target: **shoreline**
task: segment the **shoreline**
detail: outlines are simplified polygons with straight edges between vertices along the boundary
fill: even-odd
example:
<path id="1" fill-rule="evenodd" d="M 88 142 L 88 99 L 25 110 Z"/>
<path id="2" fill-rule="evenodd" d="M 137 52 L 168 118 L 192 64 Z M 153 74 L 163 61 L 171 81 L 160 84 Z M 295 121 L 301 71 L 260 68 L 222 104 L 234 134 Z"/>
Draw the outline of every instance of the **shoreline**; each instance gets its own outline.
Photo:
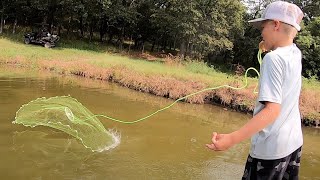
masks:
<path id="1" fill-rule="evenodd" d="M 55 73 L 63 75 L 69 74 L 85 78 L 111 82 L 138 91 L 176 100 L 198 91 L 208 88 L 208 85 L 199 81 L 185 81 L 166 76 L 146 76 L 131 70 L 124 66 L 118 65 L 106 68 L 99 67 L 83 62 L 76 61 L 66 62 L 47 60 L 37 60 L 37 68 Z M 215 90 L 206 91 L 187 98 L 183 102 L 198 104 L 213 104 L 239 112 L 252 114 L 256 97 L 256 94 L 253 93 L 255 86 L 252 85 L 244 89 L 236 90 L 228 88 L 222 88 Z M 315 118 L 309 118 L 307 108 L 308 110 L 308 101 L 310 101 L 308 93 L 313 93 L 311 92 L 302 92 L 300 99 L 302 119 L 301 121 L 303 126 L 316 128 L 320 128 L 320 120 Z M 4 66 L 14 66 L 20 68 L 28 68 L 26 69 L 34 68 L 23 61 L 17 60 L 10 60 L 0 63 Z M 239 87 L 240 86 L 239 82 L 234 82 L 231 86 Z"/>

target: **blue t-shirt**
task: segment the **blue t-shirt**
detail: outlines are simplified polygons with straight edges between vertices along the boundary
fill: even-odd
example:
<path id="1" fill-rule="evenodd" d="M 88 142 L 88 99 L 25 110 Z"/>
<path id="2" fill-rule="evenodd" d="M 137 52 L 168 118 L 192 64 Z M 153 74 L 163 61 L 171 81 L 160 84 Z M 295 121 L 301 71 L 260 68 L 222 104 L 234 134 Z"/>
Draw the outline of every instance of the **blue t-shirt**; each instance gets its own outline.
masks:
<path id="1" fill-rule="evenodd" d="M 255 158 L 264 159 L 279 159 L 287 156 L 303 145 L 303 139 L 301 125 L 301 120 L 299 108 L 299 99 L 301 88 L 301 73 L 302 67 L 301 62 L 302 56 L 300 51 L 294 43 L 292 45 L 284 47 L 280 47 L 266 54 L 263 60 L 260 70 L 261 74 L 259 82 L 259 94 L 254 111 L 254 115 L 261 111 L 264 107 L 263 102 L 267 101 L 281 104 L 281 109 L 280 114 L 274 122 L 256 134 L 251 139 L 251 146 L 250 155 Z"/>

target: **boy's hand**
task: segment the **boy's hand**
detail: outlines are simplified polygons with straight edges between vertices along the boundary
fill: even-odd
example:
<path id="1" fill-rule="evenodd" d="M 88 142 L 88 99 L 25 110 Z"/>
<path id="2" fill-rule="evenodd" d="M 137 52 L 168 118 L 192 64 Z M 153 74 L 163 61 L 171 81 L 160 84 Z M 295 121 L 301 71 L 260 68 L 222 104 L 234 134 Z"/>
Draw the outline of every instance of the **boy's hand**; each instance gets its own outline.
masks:
<path id="1" fill-rule="evenodd" d="M 264 52 L 268 51 L 265 46 L 263 39 L 259 44 L 259 49 L 263 52 Z"/>
<path id="2" fill-rule="evenodd" d="M 217 151 L 223 151 L 228 149 L 234 145 L 235 144 L 231 135 L 232 134 L 219 134 L 215 132 L 213 132 L 212 139 L 212 144 L 206 144 L 207 147 L 212 150 Z"/>

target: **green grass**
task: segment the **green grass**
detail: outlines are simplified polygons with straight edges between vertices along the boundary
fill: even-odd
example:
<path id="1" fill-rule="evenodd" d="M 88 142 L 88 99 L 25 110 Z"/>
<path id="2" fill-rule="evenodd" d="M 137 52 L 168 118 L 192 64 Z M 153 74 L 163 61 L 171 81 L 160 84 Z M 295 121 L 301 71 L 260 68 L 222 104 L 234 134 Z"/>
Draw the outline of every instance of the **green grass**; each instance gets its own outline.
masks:
<path id="1" fill-rule="evenodd" d="M 56 48 L 48 49 L 38 45 L 27 45 L 23 44 L 23 34 L 18 34 L 13 36 L 0 36 L 0 61 L 4 61 L 16 58 L 22 58 L 30 62 L 30 64 L 34 64 L 39 60 L 47 60 L 70 61 L 83 60 L 100 67 L 109 67 L 117 65 L 123 66 L 146 76 L 151 76 L 155 75 L 162 76 L 167 76 L 182 80 L 187 80 L 200 81 L 205 83 L 212 87 L 229 83 L 235 81 L 238 77 L 225 73 L 219 72 L 214 69 L 209 67 L 203 62 L 192 61 L 184 62 L 183 65 L 166 65 L 162 62 L 158 61 L 150 61 L 133 58 L 126 56 L 120 55 L 115 47 L 109 46 L 96 42 L 91 43 L 77 40 L 62 40 Z M 310 80 L 303 80 L 304 88 L 316 90 L 320 90 L 320 83 L 316 80 L 312 79 Z M 258 82 L 256 78 L 248 78 L 250 84 Z"/>
<path id="2" fill-rule="evenodd" d="M 315 91 L 319 91 L 320 93 L 320 81 L 318 80 L 314 77 L 309 79 L 303 78 L 303 86 L 302 88 L 311 90 Z"/>
<path id="3" fill-rule="evenodd" d="M 59 73 L 64 72 L 71 72 L 73 67 L 77 70 L 82 71 L 82 65 L 92 64 L 94 68 L 88 70 L 94 71 L 95 67 L 109 68 L 113 72 L 120 72 L 114 66 L 124 67 L 125 71 L 131 71 L 138 74 L 137 79 L 142 76 L 149 77 L 170 78 L 180 81 L 192 81 L 198 83 L 202 83 L 206 86 L 211 88 L 223 85 L 231 85 L 238 83 L 239 88 L 244 85 L 244 76 L 241 77 L 233 75 L 229 72 L 225 73 L 208 66 L 202 62 L 188 60 L 178 63 L 172 60 L 167 62 L 162 59 L 151 61 L 140 59 L 135 56 L 128 56 L 126 52 L 120 52 L 114 47 L 95 42 L 91 43 L 83 41 L 77 41 L 65 40 L 60 42 L 57 47 L 50 49 L 37 45 L 25 45 L 22 38 L 17 37 L 17 36 L 0 36 L 0 72 L 1 70 L 1 63 L 9 62 L 18 64 L 22 61 L 21 65 L 26 65 L 30 68 L 25 68 L 28 70 L 33 67 L 32 71 L 39 69 L 39 62 L 53 61 L 53 68 Z M 303 98 L 308 100 L 303 104 L 304 110 L 304 118 L 309 120 L 320 119 L 318 97 L 314 97 L 320 90 L 320 82 L 314 78 L 309 79 L 303 79 L 303 90 L 306 90 Z M 237 99 L 239 97 L 239 102 L 249 108 L 254 104 L 254 100 L 246 91 L 239 95 L 227 92 L 217 96 L 229 103 L 230 95 Z M 253 87 L 257 85 L 258 78 L 248 78 L 249 86 Z M 80 61 L 80 63 L 71 63 L 67 70 L 63 69 L 65 64 L 59 62 Z M 121 80 L 122 77 L 115 76 Z M 127 81 L 134 85 L 134 82 Z M 126 75 L 131 76 L 131 72 Z M 144 80 L 149 78 L 140 78 Z M 55 65 L 55 63 L 60 64 L 61 65 Z M 50 63 L 50 69 L 52 66 Z M 189 82 L 185 84 L 191 84 Z M 308 101 L 310 99 L 313 101 Z"/>
<path id="4" fill-rule="evenodd" d="M 211 85 L 219 85 L 233 80 L 233 77 L 223 73 L 217 72 L 214 69 L 210 68 L 203 63 L 195 62 L 188 62 L 184 65 L 170 66 L 158 61 L 152 62 L 140 59 L 132 58 L 114 53 L 110 53 L 110 46 L 105 46 L 97 44 L 93 44 L 77 41 L 72 43 L 70 42 L 61 42 L 57 48 L 48 49 L 38 45 L 26 45 L 22 42 L 15 41 L 15 38 L 0 37 L 0 52 L 1 50 L 0 59 L 1 61 L 5 61 L 9 59 L 20 58 L 18 57 L 25 59 L 31 63 L 35 63 L 39 60 L 52 60 L 67 61 L 84 60 L 91 64 L 101 67 L 109 67 L 117 65 L 121 65 L 147 76 L 157 75 L 162 76 L 170 76 L 174 78 L 185 80 L 203 81 Z M 89 48 L 83 51 L 87 47 Z"/>

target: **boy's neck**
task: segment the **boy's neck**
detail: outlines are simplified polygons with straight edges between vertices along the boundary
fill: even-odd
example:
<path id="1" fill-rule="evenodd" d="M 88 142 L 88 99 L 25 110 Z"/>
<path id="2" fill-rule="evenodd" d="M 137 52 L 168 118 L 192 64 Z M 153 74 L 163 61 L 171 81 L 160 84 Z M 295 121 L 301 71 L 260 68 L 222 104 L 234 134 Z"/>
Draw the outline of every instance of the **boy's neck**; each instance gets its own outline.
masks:
<path id="1" fill-rule="evenodd" d="M 279 42 L 278 40 L 274 47 L 274 49 L 281 47 L 284 47 L 289 46 L 293 44 L 293 39 L 287 38 L 281 38 L 283 39 L 279 39 Z"/>

